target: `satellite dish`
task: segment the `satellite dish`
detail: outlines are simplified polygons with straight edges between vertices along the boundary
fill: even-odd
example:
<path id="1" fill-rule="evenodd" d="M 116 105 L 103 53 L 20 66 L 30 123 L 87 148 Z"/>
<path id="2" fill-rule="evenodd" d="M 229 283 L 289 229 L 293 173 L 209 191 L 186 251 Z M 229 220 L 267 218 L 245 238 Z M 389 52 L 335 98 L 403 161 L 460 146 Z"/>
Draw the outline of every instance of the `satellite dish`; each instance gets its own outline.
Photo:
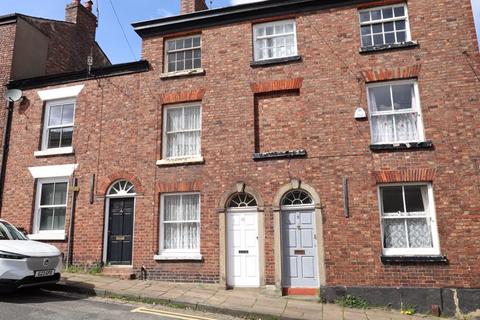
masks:
<path id="1" fill-rule="evenodd" d="M 11 89 L 6 91 L 6 100 L 10 102 L 15 102 L 19 101 L 22 97 L 23 96 L 23 92 L 21 90 L 15 89 Z"/>

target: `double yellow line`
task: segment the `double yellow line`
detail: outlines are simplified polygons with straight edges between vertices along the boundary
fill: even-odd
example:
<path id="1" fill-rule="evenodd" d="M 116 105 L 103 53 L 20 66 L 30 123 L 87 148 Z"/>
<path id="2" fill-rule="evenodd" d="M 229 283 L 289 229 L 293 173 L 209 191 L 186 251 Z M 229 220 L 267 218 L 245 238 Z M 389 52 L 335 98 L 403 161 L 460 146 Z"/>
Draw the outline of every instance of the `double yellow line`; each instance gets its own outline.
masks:
<path id="1" fill-rule="evenodd" d="M 190 315 L 171 312 L 161 310 L 145 308 L 146 307 L 140 307 L 138 308 L 133 310 L 130 312 L 136 313 L 140 313 L 156 315 L 175 319 L 186 320 L 214 320 L 216 319 L 209 318 Z"/>

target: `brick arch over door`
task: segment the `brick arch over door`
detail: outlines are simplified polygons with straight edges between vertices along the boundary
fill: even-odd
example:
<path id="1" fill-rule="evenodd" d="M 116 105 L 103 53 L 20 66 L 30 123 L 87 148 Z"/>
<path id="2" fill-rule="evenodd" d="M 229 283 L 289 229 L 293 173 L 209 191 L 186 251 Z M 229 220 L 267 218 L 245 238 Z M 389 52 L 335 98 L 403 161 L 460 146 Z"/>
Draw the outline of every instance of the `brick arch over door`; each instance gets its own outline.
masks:
<path id="1" fill-rule="evenodd" d="M 134 175 L 128 172 L 124 171 L 118 171 L 111 174 L 106 177 L 101 178 L 97 190 L 97 195 L 103 196 L 106 195 L 110 187 L 117 181 L 122 180 L 126 180 L 130 182 L 134 185 L 137 194 L 144 193 L 143 187 L 139 179 Z"/>
<path id="2" fill-rule="evenodd" d="M 287 184 L 281 186 L 274 196 L 272 204 L 274 215 L 274 242 L 275 264 L 275 282 L 277 289 L 282 289 L 282 240 L 281 233 L 282 227 L 281 206 L 281 202 L 284 196 L 289 192 L 295 190 L 302 190 L 307 192 L 311 197 L 315 206 L 315 216 L 317 240 L 318 274 L 321 286 L 326 285 L 325 263 L 324 250 L 323 225 L 323 221 L 320 196 L 313 187 L 298 179 L 293 179 Z"/>
<path id="3" fill-rule="evenodd" d="M 238 182 L 225 192 L 222 195 L 218 203 L 218 207 L 217 211 L 219 215 L 219 238 L 220 248 L 219 252 L 220 282 L 221 285 L 227 286 L 227 246 L 226 242 L 227 236 L 226 232 L 227 228 L 226 224 L 227 204 L 232 195 L 243 192 L 248 193 L 254 197 L 257 203 L 258 221 L 259 260 L 260 285 L 265 287 L 265 229 L 264 202 L 262 197 L 256 189 L 246 184 L 242 181 Z"/>

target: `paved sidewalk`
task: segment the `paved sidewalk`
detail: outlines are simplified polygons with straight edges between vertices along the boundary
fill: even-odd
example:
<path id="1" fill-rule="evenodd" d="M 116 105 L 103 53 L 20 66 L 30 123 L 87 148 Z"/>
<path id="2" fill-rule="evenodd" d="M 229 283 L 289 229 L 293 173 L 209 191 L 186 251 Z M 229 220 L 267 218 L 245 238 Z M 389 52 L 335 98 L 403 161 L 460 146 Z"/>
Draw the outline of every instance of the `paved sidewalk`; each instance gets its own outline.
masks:
<path id="1" fill-rule="evenodd" d="M 408 319 L 412 320 L 427 319 L 439 319 L 434 317 L 420 316 L 402 316 L 399 311 L 387 311 L 379 309 L 372 309 L 364 310 L 343 308 L 337 305 L 320 303 L 314 298 L 307 297 L 303 299 L 299 297 L 279 297 L 261 294 L 259 289 L 244 289 L 226 290 L 217 285 L 168 283 L 155 281 L 123 280 L 111 277 L 65 273 L 57 288 L 61 290 L 92 294 L 103 297 L 108 296 L 123 296 L 128 298 L 141 299 L 147 302 L 155 302 L 161 304 L 173 304 L 200 310 L 227 314 L 244 317 L 249 316 L 264 320 L 268 319 L 343 320 L 389 320 Z"/>

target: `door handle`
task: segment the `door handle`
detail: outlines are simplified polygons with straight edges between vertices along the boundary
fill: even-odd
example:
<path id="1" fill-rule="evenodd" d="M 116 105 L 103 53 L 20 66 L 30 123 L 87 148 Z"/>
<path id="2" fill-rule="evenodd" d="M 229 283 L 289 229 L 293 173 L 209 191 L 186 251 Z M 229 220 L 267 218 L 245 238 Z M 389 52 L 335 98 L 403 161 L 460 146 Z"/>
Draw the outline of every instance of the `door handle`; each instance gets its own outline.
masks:
<path id="1" fill-rule="evenodd" d="M 249 250 L 239 250 L 238 253 L 241 254 L 248 254 L 249 252 Z"/>

